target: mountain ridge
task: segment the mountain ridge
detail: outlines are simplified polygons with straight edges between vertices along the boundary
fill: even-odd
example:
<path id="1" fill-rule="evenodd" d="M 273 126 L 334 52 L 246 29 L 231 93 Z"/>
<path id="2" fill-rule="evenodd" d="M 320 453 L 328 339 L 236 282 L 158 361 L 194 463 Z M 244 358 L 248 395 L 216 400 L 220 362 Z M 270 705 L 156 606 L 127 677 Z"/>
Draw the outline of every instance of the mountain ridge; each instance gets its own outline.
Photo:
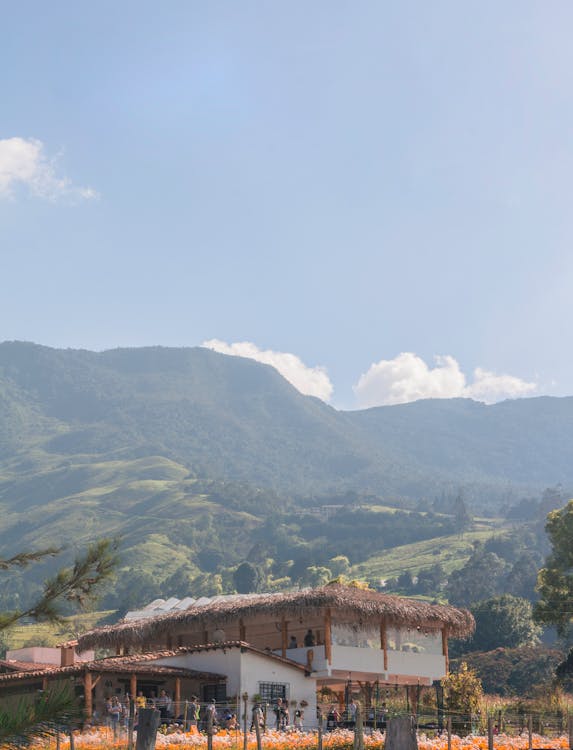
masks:
<path id="1" fill-rule="evenodd" d="M 399 498 L 432 494 L 460 486 L 473 494 L 502 493 L 502 486 L 513 485 L 516 492 L 536 491 L 553 483 L 573 484 L 573 397 L 541 397 L 513 400 L 487 405 L 468 399 L 423 400 L 401 405 L 373 407 L 366 410 L 340 411 L 318 399 L 301 394 L 273 368 L 246 358 L 228 356 L 200 347 L 157 347 L 119 348 L 97 352 L 81 349 L 55 349 L 25 342 L 0 343 L 0 460 L 5 460 L 33 448 L 53 456 L 121 456 L 128 459 L 157 454 L 186 466 L 191 476 L 246 482 L 297 495 L 326 494 L 350 489 L 368 491 Z"/>

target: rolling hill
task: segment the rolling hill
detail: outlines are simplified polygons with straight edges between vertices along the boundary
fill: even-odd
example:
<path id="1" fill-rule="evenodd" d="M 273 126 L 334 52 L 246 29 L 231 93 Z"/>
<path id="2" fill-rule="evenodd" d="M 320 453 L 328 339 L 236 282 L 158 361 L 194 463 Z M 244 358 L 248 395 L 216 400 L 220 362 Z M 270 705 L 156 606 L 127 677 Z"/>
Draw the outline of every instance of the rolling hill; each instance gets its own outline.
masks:
<path id="1" fill-rule="evenodd" d="M 79 350 L 57 350 L 26 343 L 8 342 L 0 344 L 0 459 L 5 463 L 40 452 L 45 465 L 65 459 L 77 463 L 115 459 L 130 460 L 157 454 L 182 465 L 192 477 L 246 482 L 294 495 L 325 494 L 348 489 L 371 491 L 384 496 L 416 497 L 463 485 L 474 496 L 498 496 L 511 485 L 519 492 L 536 491 L 553 484 L 573 485 L 573 398 L 539 398 L 508 401 L 490 406 L 466 399 L 436 400 L 343 413 L 312 397 L 303 396 L 269 366 L 199 348 L 175 349 L 165 348 L 119 349 L 98 353 Z"/>
<path id="2" fill-rule="evenodd" d="M 486 405 L 467 400 L 430 401 L 344 413 L 297 391 L 272 368 L 250 360 L 222 355 L 202 348 L 176 349 L 157 347 L 106 351 L 58 350 L 23 342 L 4 342 L 0 347 L 0 539 L 3 553 L 58 542 L 74 549 L 101 535 L 121 535 L 125 567 L 161 572 L 162 579 L 184 566 L 190 575 L 231 565 L 250 556 L 276 555 L 265 547 L 265 524 L 322 503 L 355 504 L 370 496 L 370 502 L 414 509 L 440 496 L 455 496 L 461 488 L 472 507 L 497 515 L 501 504 L 539 493 L 549 485 L 573 486 L 573 398 L 537 398 Z M 419 514 L 414 538 L 408 538 L 408 522 L 401 518 L 381 520 L 367 513 L 349 520 L 350 528 L 371 529 L 385 549 L 414 542 L 429 544 L 429 536 L 440 529 L 450 547 L 452 530 L 436 516 L 431 522 Z M 320 565 L 335 552 L 327 534 L 343 534 L 343 524 L 328 530 L 299 521 L 298 529 L 281 531 L 275 540 L 276 550 L 282 543 L 286 558 L 296 555 Z M 402 565 L 399 559 L 377 554 L 368 563 L 374 545 L 350 537 L 346 546 L 357 569 L 379 576 Z M 289 546 L 288 534 L 298 539 Z"/>

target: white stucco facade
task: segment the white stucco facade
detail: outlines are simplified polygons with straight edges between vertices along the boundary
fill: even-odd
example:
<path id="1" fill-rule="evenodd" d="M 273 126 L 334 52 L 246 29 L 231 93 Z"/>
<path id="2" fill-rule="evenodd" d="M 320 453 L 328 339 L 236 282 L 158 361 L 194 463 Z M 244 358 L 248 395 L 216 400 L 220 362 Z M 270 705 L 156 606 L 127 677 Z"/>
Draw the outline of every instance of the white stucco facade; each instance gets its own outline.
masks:
<path id="1" fill-rule="evenodd" d="M 246 692 L 249 697 L 249 712 L 252 708 L 252 697 L 259 694 L 264 694 L 264 683 L 284 687 L 286 697 L 289 702 L 292 714 L 295 708 L 294 703 L 306 702 L 304 709 L 304 727 L 309 728 L 316 727 L 316 679 L 308 675 L 300 668 L 275 658 L 237 647 L 203 650 L 158 659 L 157 663 L 167 665 L 227 675 L 227 695 L 234 702 Z"/>

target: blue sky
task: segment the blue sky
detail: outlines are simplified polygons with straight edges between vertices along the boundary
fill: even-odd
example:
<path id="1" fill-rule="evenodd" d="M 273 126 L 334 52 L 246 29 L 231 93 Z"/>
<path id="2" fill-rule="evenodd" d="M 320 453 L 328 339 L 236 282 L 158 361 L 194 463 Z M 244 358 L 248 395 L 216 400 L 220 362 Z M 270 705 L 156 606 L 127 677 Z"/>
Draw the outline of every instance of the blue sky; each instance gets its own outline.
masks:
<path id="1" fill-rule="evenodd" d="M 345 408 L 403 401 L 422 396 L 468 395 L 492 401 L 505 396 L 572 393 L 573 361 L 567 347 L 572 316 L 573 52 L 570 42 L 573 8 L 570 3 L 492 2 L 193 2 L 24 2 L 5 10 L 1 35 L 2 115 L 0 122 L 0 255 L 1 259 L 0 340 L 23 339 L 54 346 L 100 349 L 118 346 L 210 344 L 222 351 L 252 355 L 278 365 L 300 387 Z"/>

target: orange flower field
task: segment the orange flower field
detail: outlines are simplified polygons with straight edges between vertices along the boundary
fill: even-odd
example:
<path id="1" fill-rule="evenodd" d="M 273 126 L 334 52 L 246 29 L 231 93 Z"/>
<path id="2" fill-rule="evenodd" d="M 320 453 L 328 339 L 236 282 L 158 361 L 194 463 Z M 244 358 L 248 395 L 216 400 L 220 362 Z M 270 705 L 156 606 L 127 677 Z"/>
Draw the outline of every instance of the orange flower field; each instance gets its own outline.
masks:
<path id="1" fill-rule="evenodd" d="M 263 750 L 315 750 L 317 746 L 317 733 L 283 733 L 268 731 L 262 737 Z M 109 730 L 93 730 L 83 733 L 74 735 L 75 750 L 125 750 L 127 743 L 126 736 L 114 742 Z M 157 747 L 166 750 L 182 750 L 186 748 L 195 748 L 199 750 L 207 750 L 207 738 L 200 734 L 181 733 L 165 734 L 157 733 Z M 323 750 L 352 750 L 354 734 L 346 729 L 323 734 Z M 529 740 L 527 732 L 519 736 L 497 735 L 494 739 L 495 750 L 528 750 Z M 488 736 L 468 736 L 463 738 L 453 735 L 451 745 L 453 750 L 488 750 Z M 213 737 L 213 750 L 243 750 L 243 734 L 234 732 L 230 734 L 219 734 Z M 569 740 L 567 736 L 548 738 L 533 734 L 533 748 L 551 748 L 555 750 L 569 750 Z M 448 750 L 448 740 L 446 734 L 432 739 L 421 733 L 418 737 L 418 750 Z M 364 735 L 365 750 L 382 750 L 384 746 L 384 734 L 377 731 Z M 53 750 L 57 746 L 55 740 L 43 740 L 31 746 L 30 750 Z M 248 734 L 247 750 L 257 750 L 256 739 L 254 734 Z M 63 750 L 69 750 L 70 746 L 69 738 L 60 737 L 59 747 Z"/>

